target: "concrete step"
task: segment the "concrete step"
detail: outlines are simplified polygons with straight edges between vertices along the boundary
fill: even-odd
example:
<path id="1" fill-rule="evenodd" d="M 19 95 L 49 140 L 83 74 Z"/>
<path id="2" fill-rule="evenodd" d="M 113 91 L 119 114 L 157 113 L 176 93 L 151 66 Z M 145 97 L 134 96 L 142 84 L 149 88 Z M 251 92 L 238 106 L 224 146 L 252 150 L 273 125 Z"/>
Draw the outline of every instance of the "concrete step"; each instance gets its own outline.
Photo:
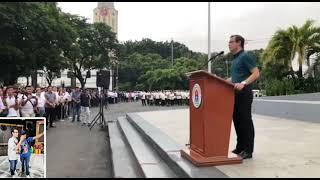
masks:
<path id="1" fill-rule="evenodd" d="M 111 157 L 113 177 L 118 178 L 143 178 L 144 176 L 140 168 L 137 168 L 138 164 L 132 152 L 128 147 L 125 140 L 120 131 L 116 122 L 112 122 L 114 123 L 108 123 L 109 136 L 111 151 Z"/>
<path id="2" fill-rule="evenodd" d="M 126 116 L 128 120 L 137 131 L 148 143 L 159 155 L 168 165 L 175 173 L 178 177 L 183 178 L 225 178 L 229 177 L 214 166 L 210 167 L 197 167 L 195 166 L 187 160 L 181 157 L 180 150 L 185 147 L 181 146 L 170 137 L 159 129 L 149 123 L 136 113 L 128 113 Z"/>
<path id="3" fill-rule="evenodd" d="M 117 123 L 122 134 L 128 146 L 128 150 L 130 148 L 133 153 L 135 158 L 138 163 L 138 168 L 140 168 L 142 172 L 144 177 L 149 178 L 173 178 L 177 176 L 175 174 L 168 166 L 155 151 L 144 139 L 128 121 L 125 117 L 119 117 Z"/>

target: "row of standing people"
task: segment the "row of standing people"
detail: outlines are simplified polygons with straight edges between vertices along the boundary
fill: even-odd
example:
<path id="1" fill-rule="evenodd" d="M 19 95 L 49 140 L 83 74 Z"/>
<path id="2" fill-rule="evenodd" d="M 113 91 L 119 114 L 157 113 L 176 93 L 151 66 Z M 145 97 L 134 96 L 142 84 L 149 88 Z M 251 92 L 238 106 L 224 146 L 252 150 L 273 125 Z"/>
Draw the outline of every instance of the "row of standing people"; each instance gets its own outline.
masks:
<path id="1" fill-rule="evenodd" d="M 143 106 L 149 105 L 164 106 L 184 105 L 188 105 L 189 103 L 189 91 L 178 91 L 180 90 L 173 91 L 165 90 L 167 91 L 163 91 L 145 92 L 140 92 L 139 95 L 141 99 L 141 102 Z"/>
<path id="2" fill-rule="evenodd" d="M 8 87 L 0 88 L 0 115 L 3 117 L 47 117 L 47 123 L 50 127 L 54 127 L 53 122 L 59 119 L 63 119 L 70 116 L 71 111 L 72 113 L 72 119 L 74 122 L 77 115 L 77 121 L 80 121 L 80 110 L 82 109 L 84 115 L 83 124 L 89 124 L 90 116 L 90 112 L 89 107 L 92 103 L 96 106 L 99 100 L 97 96 L 93 93 L 90 94 L 88 90 L 81 92 L 79 88 L 71 89 L 70 88 L 68 92 L 65 88 L 59 88 L 50 86 L 46 88 L 37 88 L 35 89 L 31 86 L 26 86 L 25 89 L 21 89 L 12 86 Z"/>

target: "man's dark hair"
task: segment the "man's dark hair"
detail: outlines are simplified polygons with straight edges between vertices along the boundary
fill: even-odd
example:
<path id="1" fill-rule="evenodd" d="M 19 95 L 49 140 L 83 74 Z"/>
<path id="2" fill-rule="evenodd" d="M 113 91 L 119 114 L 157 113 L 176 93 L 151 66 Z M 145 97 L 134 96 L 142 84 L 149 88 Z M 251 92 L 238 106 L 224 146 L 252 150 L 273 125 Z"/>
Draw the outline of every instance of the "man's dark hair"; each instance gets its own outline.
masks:
<path id="1" fill-rule="evenodd" d="M 19 131 L 18 132 L 20 131 L 16 128 L 12 128 L 11 131 L 11 135 L 14 131 L 15 130 Z"/>
<path id="2" fill-rule="evenodd" d="M 235 41 L 238 42 L 240 41 L 242 43 L 240 43 L 243 50 L 244 46 L 245 40 L 242 36 L 238 35 L 233 35 L 229 38 L 235 38 Z"/>
<path id="3" fill-rule="evenodd" d="M 25 88 L 29 88 L 33 86 L 30 85 L 26 85 L 28 86 L 25 86 Z"/>

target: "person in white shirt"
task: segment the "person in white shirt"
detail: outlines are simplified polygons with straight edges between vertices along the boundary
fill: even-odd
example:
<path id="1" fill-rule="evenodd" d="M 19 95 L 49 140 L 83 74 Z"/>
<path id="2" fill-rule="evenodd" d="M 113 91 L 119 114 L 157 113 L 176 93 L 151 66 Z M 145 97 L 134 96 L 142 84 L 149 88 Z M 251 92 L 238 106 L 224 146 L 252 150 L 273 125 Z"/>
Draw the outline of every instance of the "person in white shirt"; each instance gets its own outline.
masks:
<path id="1" fill-rule="evenodd" d="M 146 93 L 145 92 L 141 92 L 141 96 L 142 106 L 146 106 Z"/>
<path id="2" fill-rule="evenodd" d="M 11 131 L 12 136 L 8 141 L 8 157 L 10 164 L 10 172 L 12 177 L 15 177 L 16 169 L 19 156 L 17 153 L 17 149 L 18 139 L 17 139 L 19 134 L 18 133 L 18 129 L 14 128 Z"/>
<path id="3" fill-rule="evenodd" d="M 18 98 L 14 96 L 13 87 L 8 87 L 7 90 L 7 98 L 5 99 L 5 103 L 8 109 L 8 113 L 7 117 L 18 117 L 20 116 L 19 111 L 19 103 Z"/>
<path id="4" fill-rule="evenodd" d="M 161 106 L 165 106 L 166 102 L 166 97 L 164 92 L 162 92 L 164 91 L 160 92 Z"/>
<path id="5" fill-rule="evenodd" d="M 3 102 L 3 91 L 1 87 L 0 90 L 0 115 L 6 108 L 6 107 Z"/>
<path id="6" fill-rule="evenodd" d="M 150 105 L 152 106 L 154 103 L 154 99 L 155 95 L 153 91 L 151 94 L 150 92 Z"/>
<path id="7" fill-rule="evenodd" d="M 158 105 L 156 106 L 160 105 L 160 93 L 159 92 L 155 92 L 155 105 Z"/>
<path id="8" fill-rule="evenodd" d="M 34 89 L 30 86 L 26 86 L 26 94 L 23 94 L 20 100 L 21 102 L 21 113 L 22 117 L 35 117 L 35 113 L 34 110 L 38 103 L 38 100 L 35 95 L 34 97 L 32 94 L 32 89 Z"/>
<path id="9" fill-rule="evenodd" d="M 125 94 L 126 102 L 129 102 L 130 100 L 129 94 L 130 96 L 130 94 L 126 92 Z"/>
<path id="10" fill-rule="evenodd" d="M 46 99 L 45 99 L 44 95 L 42 96 L 41 88 L 36 88 L 36 97 L 38 101 L 37 108 L 38 113 L 39 117 L 44 117 L 45 111 L 45 103 Z"/>
<path id="11" fill-rule="evenodd" d="M 170 105 L 170 93 L 168 89 L 165 93 L 166 103 L 167 107 L 168 106 Z"/>
<path id="12" fill-rule="evenodd" d="M 67 89 L 64 88 L 62 89 L 64 102 L 63 109 L 63 118 L 65 118 L 69 116 L 69 106 L 70 108 L 69 103 L 70 105 L 72 98 L 71 100 L 71 96 L 69 92 L 65 90 Z"/>
<path id="13" fill-rule="evenodd" d="M 180 91 L 176 91 L 176 96 L 178 105 L 182 105 L 182 101 L 181 92 Z"/>
<path id="14" fill-rule="evenodd" d="M 182 91 L 181 94 L 182 99 L 183 103 L 183 105 L 186 105 L 187 103 L 186 101 L 187 99 L 186 95 L 187 97 L 186 92 Z"/>
<path id="15" fill-rule="evenodd" d="M 55 102 L 56 105 L 54 109 L 54 114 L 55 120 L 59 120 L 58 119 L 60 112 L 61 108 L 60 104 L 60 100 L 58 90 L 59 89 L 55 86 L 52 87 L 52 92 L 54 93 L 56 97 Z"/>
<path id="16" fill-rule="evenodd" d="M 171 91 L 169 96 L 170 98 L 170 102 L 172 107 L 174 104 L 175 96 L 173 91 Z"/>

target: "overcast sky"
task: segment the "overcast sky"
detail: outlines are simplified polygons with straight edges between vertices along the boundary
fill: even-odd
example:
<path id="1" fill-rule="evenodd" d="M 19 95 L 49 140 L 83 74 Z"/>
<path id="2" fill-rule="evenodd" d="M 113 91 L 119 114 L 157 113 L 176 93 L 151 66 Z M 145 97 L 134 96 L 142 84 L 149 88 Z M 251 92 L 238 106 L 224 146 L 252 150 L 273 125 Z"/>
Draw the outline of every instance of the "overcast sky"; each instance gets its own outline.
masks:
<path id="1" fill-rule="evenodd" d="M 149 38 L 156 41 L 164 41 L 173 39 L 184 44 L 194 51 L 208 53 L 208 3 L 204 2 L 115 2 L 115 7 L 118 11 L 118 37 L 120 42 L 130 40 L 140 40 L 143 38 Z M 235 34 L 243 35 L 249 41 L 245 48 L 249 50 L 254 49 L 265 48 L 273 33 L 280 28 L 286 28 L 293 24 L 300 26 L 308 19 L 312 19 L 316 20 L 316 24 L 320 25 L 320 2 L 314 2 L 287 3 L 267 2 L 262 3 L 258 2 L 236 2 L 229 3 L 227 2 L 213 2 L 211 5 L 211 46 L 212 51 L 228 51 L 227 44 L 230 35 Z M 93 16 L 93 9 L 97 6 L 97 2 L 59 2 L 58 5 L 62 11 L 80 15 L 86 17 L 92 22 Z"/>

